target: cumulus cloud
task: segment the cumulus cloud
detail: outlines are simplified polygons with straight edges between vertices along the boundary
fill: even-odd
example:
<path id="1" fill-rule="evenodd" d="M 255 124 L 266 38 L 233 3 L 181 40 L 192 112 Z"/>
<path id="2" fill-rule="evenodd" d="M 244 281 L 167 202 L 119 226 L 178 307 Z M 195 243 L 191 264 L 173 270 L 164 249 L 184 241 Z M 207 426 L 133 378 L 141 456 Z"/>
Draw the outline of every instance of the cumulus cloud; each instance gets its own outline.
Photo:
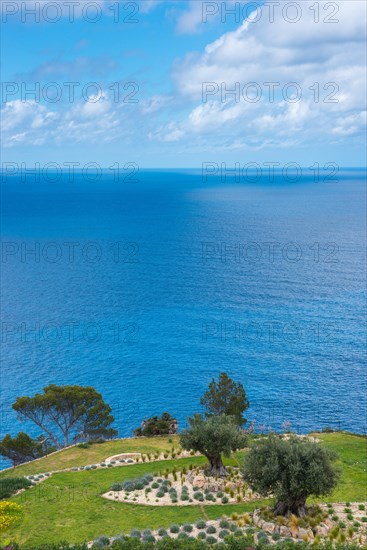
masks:
<path id="1" fill-rule="evenodd" d="M 178 93 L 194 104 L 191 113 L 178 124 L 184 136 L 212 131 L 232 132 L 234 142 L 241 143 L 241 134 L 251 132 L 264 138 L 269 131 L 273 132 L 280 138 L 290 134 L 300 133 L 302 140 L 310 140 L 323 134 L 348 136 L 362 129 L 361 122 L 365 108 L 366 86 L 365 22 L 366 4 L 357 0 L 340 0 L 336 23 L 325 23 L 322 18 L 330 11 L 322 11 L 327 5 L 326 1 L 320 3 L 320 22 L 316 24 L 314 13 L 303 4 L 302 17 L 297 23 L 290 23 L 282 17 L 276 17 L 273 23 L 263 15 L 255 24 L 245 20 L 236 30 L 222 34 L 218 39 L 207 45 L 203 53 L 191 52 L 183 59 L 176 62 L 173 69 L 173 77 Z M 255 102 L 250 94 L 259 89 L 259 98 Z M 203 90 L 209 90 L 208 94 L 203 96 Z"/>

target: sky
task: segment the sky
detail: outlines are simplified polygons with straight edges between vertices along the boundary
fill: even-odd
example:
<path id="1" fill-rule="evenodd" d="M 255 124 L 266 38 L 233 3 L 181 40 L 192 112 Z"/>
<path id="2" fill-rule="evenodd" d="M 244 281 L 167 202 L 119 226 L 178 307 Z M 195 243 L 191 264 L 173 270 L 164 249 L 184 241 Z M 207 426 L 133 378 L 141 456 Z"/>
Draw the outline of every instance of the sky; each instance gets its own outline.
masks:
<path id="1" fill-rule="evenodd" d="M 187 0 L 93 0 L 43 0 L 23 2 L 1 0 L 2 27 L 1 50 L 2 73 L 1 114 L 2 162 L 32 165 L 75 162 L 83 166 L 93 161 L 104 167 L 134 163 L 143 168 L 189 168 L 212 162 L 248 166 L 273 162 L 283 166 L 290 163 L 308 166 L 333 162 L 346 167 L 366 167 L 366 4 L 365 0 L 309 1 L 290 2 L 285 0 L 255 2 Z"/>

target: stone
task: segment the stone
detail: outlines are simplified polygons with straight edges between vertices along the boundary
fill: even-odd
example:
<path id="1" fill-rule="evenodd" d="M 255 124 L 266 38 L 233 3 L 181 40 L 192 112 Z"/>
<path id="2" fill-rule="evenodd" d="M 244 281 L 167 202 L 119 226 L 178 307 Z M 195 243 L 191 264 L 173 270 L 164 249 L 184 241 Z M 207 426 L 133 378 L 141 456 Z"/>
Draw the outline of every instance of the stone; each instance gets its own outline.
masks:
<path id="1" fill-rule="evenodd" d="M 262 526 L 262 529 L 267 532 L 272 533 L 275 531 L 275 524 L 270 522 L 264 522 Z"/>
<path id="2" fill-rule="evenodd" d="M 300 527 L 298 530 L 298 538 L 302 540 L 307 540 L 308 536 L 308 533 L 306 529 Z"/>
<path id="3" fill-rule="evenodd" d="M 292 535 L 291 531 L 288 527 L 284 526 L 280 526 L 279 532 L 281 537 L 291 537 Z"/>
<path id="4" fill-rule="evenodd" d="M 320 523 L 320 524 L 317 528 L 317 533 L 322 537 L 327 537 L 329 532 L 329 530 L 328 526 L 324 523 Z"/>
<path id="5" fill-rule="evenodd" d="M 202 475 L 198 475 L 194 477 L 192 481 L 192 485 L 201 488 L 203 488 L 206 482 L 206 480 L 204 476 Z"/>

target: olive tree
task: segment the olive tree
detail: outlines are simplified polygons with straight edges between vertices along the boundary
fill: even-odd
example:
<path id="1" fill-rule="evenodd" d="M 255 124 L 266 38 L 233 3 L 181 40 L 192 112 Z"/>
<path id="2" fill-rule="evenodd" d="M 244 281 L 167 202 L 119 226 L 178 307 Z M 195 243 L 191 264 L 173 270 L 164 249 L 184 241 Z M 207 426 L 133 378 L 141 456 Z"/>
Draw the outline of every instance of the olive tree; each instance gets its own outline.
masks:
<path id="1" fill-rule="evenodd" d="M 210 464 L 209 475 L 215 476 L 226 477 L 227 472 L 222 461 L 222 454 L 228 457 L 232 452 L 244 447 L 246 443 L 246 437 L 240 433 L 236 420 L 232 417 L 224 415 L 214 416 L 204 419 L 201 414 L 196 414 L 193 418 L 189 418 L 189 426 L 181 435 L 180 439 L 181 445 L 184 449 L 197 451 L 204 455 L 208 460 Z"/>
<path id="2" fill-rule="evenodd" d="M 339 475 L 338 471 L 331 462 L 335 459 L 335 454 L 318 444 L 309 440 L 303 440 L 294 436 L 287 440 L 281 439 L 273 435 L 253 447 L 244 458 L 243 477 L 254 490 L 265 496 L 274 495 L 276 501 L 274 511 L 278 515 L 286 515 L 292 513 L 298 516 L 303 516 L 305 512 L 306 499 L 310 496 L 318 497 L 328 495 L 336 485 Z"/>

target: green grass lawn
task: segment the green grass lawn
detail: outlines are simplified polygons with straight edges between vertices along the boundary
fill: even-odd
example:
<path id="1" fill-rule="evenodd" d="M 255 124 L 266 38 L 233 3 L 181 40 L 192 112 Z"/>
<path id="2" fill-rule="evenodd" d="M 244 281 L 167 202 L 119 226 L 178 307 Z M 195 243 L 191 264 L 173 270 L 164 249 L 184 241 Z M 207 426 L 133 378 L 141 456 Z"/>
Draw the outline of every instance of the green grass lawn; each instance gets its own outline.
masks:
<path id="1" fill-rule="evenodd" d="M 73 543 L 93 539 L 102 534 L 112 536 L 123 532 L 128 533 L 131 528 L 150 528 L 167 527 L 173 523 L 192 522 L 204 517 L 214 519 L 234 511 L 239 513 L 251 510 L 266 501 L 258 501 L 250 504 L 228 505 L 187 506 L 181 507 L 170 506 L 158 507 L 118 503 L 101 498 L 100 494 L 110 489 L 112 483 L 147 473 L 152 473 L 176 466 L 179 469 L 190 464 L 198 465 L 206 462 L 203 457 L 190 457 L 190 458 L 141 464 L 115 468 L 75 472 L 65 472 L 56 474 L 39 485 L 11 499 L 24 506 L 24 520 L 12 533 L 18 542 L 33 544 L 66 540 Z M 337 434 L 317 434 L 324 445 L 336 451 L 340 458 L 338 462 L 342 470 L 342 478 L 333 495 L 327 498 L 327 501 L 365 501 L 367 482 L 366 447 L 367 439 L 343 433 Z M 41 472 L 101 461 L 108 456 L 122 452 L 141 450 L 148 453 L 158 449 L 170 449 L 172 445 L 167 438 L 156 438 L 106 442 L 100 445 L 94 445 L 87 450 L 75 448 L 31 464 L 15 469 L 16 475 Z M 237 453 L 225 463 L 233 465 L 241 465 L 243 453 Z"/>
<path id="2" fill-rule="evenodd" d="M 169 451 L 174 447 L 179 447 L 178 436 L 162 437 L 153 438 L 134 438 L 128 439 L 107 441 L 103 443 L 91 445 L 88 449 L 84 449 L 77 446 L 69 448 L 61 452 L 52 454 L 48 456 L 25 465 L 21 465 L 11 470 L 0 472 L 0 479 L 3 477 L 29 475 L 51 471 L 60 470 L 83 465 L 98 463 L 111 456 L 121 453 L 132 452 L 151 453 L 155 451 Z"/>
<path id="3" fill-rule="evenodd" d="M 314 434 L 319 439 L 321 439 L 323 444 L 337 453 L 339 459 L 336 464 L 341 468 L 342 475 L 337 487 L 331 496 L 327 497 L 327 502 L 343 502 L 347 501 L 362 502 L 367 502 L 367 438 L 345 433 L 332 433 L 328 434 Z"/>

